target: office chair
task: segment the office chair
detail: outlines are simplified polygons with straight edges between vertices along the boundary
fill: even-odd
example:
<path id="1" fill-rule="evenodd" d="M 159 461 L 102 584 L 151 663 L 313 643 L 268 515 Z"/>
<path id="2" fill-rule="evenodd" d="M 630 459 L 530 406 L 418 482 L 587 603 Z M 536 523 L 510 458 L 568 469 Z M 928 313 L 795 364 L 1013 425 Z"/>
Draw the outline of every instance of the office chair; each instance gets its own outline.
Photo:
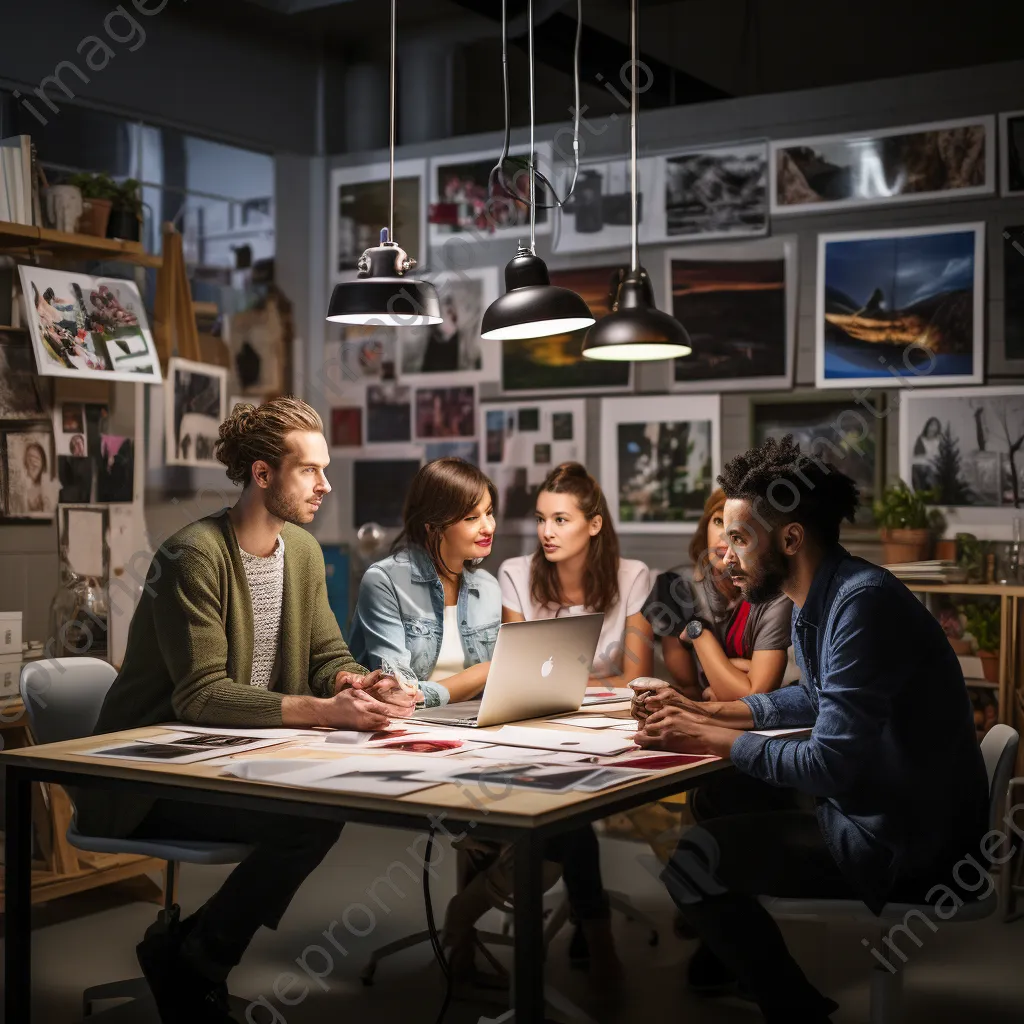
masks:
<path id="1" fill-rule="evenodd" d="M 775 916 L 863 920 L 878 928 L 879 938 L 876 948 L 889 950 L 883 943 L 893 925 L 904 925 L 908 919 L 944 923 L 976 921 L 992 916 L 1002 906 L 1005 910 L 1013 885 L 1013 865 L 1021 855 L 1018 849 L 1011 861 L 993 869 L 999 876 L 999 884 L 988 896 L 972 902 L 964 902 L 952 916 L 939 917 L 931 904 L 887 904 L 876 918 L 861 901 L 853 900 L 762 898 L 763 905 Z M 1024 779 L 1011 779 L 1019 742 L 1018 732 L 1007 725 L 999 724 L 992 727 L 982 740 L 981 747 L 989 782 L 989 828 L 1000 831 L 1002 807 L 1009 799 L 1014 787 L 1024 783 Z M 870 1024 L 897 1024 L 902 1018 L 901 1010 L 903 977 L 901 958 L 893 955 L 888 962 L 896 961 L 891 972 L 883 963 L 877 963 L 871 971 Z"/>
<path id="2" fill-rule="evenodd" d="M 22 700 L 27 711 L 33 737 L 40 744 L 60 742 L 89 736 L 95 727 L 103 701 L 117 674 L 113 666 L 102 660 L 90 657 L 72 657 L 29 662 L 22 670 L 19 683 Z M 79 832 L 74 816 L 66 834 L 67 841 L 76 848 L 89 852 L 146 856 L 166 861 L 164 906 L 168 911 L 173 903 L 174 883 L 178 863 L 221 865 L 237 863 L 248 855 L 250 847 L 240 844 L 187 841 L 156 841 L 90 836 Z M 83 993 L 83 1016 L 91 1016 L 94 1003 L 104 1000 L 150 998 L 149 987 L 143 977 L 88 987 Z"/>

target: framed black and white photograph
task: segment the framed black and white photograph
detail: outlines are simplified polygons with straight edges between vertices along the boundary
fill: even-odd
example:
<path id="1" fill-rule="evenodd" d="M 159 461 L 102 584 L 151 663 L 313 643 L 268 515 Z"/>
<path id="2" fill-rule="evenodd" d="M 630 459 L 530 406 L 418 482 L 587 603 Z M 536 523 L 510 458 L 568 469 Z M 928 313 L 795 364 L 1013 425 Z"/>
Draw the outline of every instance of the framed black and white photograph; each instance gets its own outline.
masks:
<path id="1" fill-rule="evenodd" d="M 46 404 L 34 363 L 29 335 L 25 333 L 0 329 L 0 421 L 41 419 L 47 417 Z"/>
<path id="2" fill-rule="evenodd" d="M 430 163 L 429 237 L 432 246 L 444 246 L 456 238 L 461 244 L 503 238 L 516 241 L 529 225 L 529 205 L 524 199 L 530 195 L 528 146 L 513 146 L 500 174 L 494 171 L 501 153 L 490 150 L 433 158 Z M 552 176 L 551 144 L 539 142 L 535 149 L 535 167 L 549 181 Z M 549 203 L 539 196 L 536 211 L 536 230 L 538 234 L 550 233 L 553 218 Z M 459 265 L 453 260 L 441 260 L 441 267 Z M 538 182 L 539 193 L 544 191 Z"/>
<path id="3" fill-rule="evenodd" d="M 441 273 L 432 279 L 438 293 L 443 322 L 434 326 L 401 328 L 394 331 L 401 353 L 399 376 L 403 382 L 427 384 L 452 381 L 467 383 L 486 380 L 497 381 L 500 375 L 501 343 L 483 340 L 480 336 L 483 313 L 499 295 L 499 271 L 496 266 Z"/>
<path id="4" fill-rule="evenodd" d="M 481 403 L 479 416 L 484 458 L 481 468 L 494 480 L 499 492 L 499 515 L 504 529 L 527 536 L 535 532 L 534 512 L 536 495 L 540 485 L 553 467 L 567 461 L 586 462 L 586 404 L 584 399 L 550 400 L 542 401 Z"/>
<path id="5" fill-rule="evenodd" d="M 1024 224 L 1006 227 L 1002 232 L 1003 310 L 1003 341 L 1001 359 L 998 350 L 990 353 L 989 374 L 1024 376 Z"/>
<path id="6" fill-rule="evenodd" d="M 165 413 L 166 465 L 223 468 L 216 458 L 214 452 L 220 426 L 227 416 L 228 371 L 222 367 L 173 357 L 169 360 L 164 406 Z"/>
<path id="7" fill-rule="evenodd" d="M 565 203 L 555 211 L 552 245 L 554 253 L 568 253 L 629 248 L 632 220 L 631 161 L 626 155 L 602 161 L 582 161 L 573 193 Z M 656 192 L 660 165 L 657 157 L 642 157 L 637 160 L 638 188 L 638 231 L 641 244 L 656 240 L 663 232 L 658 222 Z M 565 198 L 572 184 L 573 167 L 560 170 L 558 195 Z"/>
<path id="8" fill-rule="evenodd" d="M 790 434 L 804 453 L 852 478 L 857 484 L 860 500 L 855 524 L 860 528 L 873 529 L 872 503 L 884 486 L 885 439 L 884 426 L 886 419 L 883 395 L 877 393 L 821 398 L 806 395 L 781 398 L 751 399 L 751 445 L 756 446 L 771 438 L 779 440 Z"/>
<path id="9" fill-rule="evenodd" d="M 329 223 L 330 265 L 333 279 L 354 277 L 358 269 L 358 261 L 365 249 L 380 244 L 380 230 L 389 224 L 390 207 L 389 190 L 389 163 L 384 162 L 366 166 L 337 168 L 331 172 L 330 193 L 331 208 Z M 417 261 L 417 270 L 426 269 L 428 257 L 427 234 L 427 185 L 425 160 L 410 159 L 395 161 L 395 178 L 394 241 Z"/>
<path id="10" fill-rule="evenodd" d="M 405 498 L 413 479 L 421 466 L 420 459 L 383 459 L 365 460 L 359 459 L 353 463 L 353 528 L 357 529 L 364 524 L 373 522 L 385 528 L 396 528 L 402 525 L 402 514 Z"/>
<path id="11" fill-rule="evenodd" d="M 602 399 L 601 407 L 601 479 L 617 531 L 628 533 L 692 533 L 701 517 L 705 501 L 715 487 L 721 467 L 720 400 L 718 395 L 676 395 Z"/>
<path id="12" fill-rule="evenodd" d="M 816 137 L 771 142 L 771 215 L 805 213 L 926 200 L 966 198 L 995 192 L 995 118 L 989 115 L 972 118 Z"/>
<path id="13" fill-rule="evenodd" d="M 984 364 L 984 222 L 819 235 L 817 268 L 816 383 L 819 388 L 930 386 L 982 383 Z"/>
<path id="14" fill-rule="evenodd" d="M 393 381 L 387 381 L 376 384 L 369 384 L 366 389 L 366 443 L 384 443 L 407 442 L 411 441 L 412 421 L 412 389 L 405 385 L 400 385 Z"/>
<path id="15" fill-rule="evenodd" d="M 990 388 L 937 389 L 924 392 L 902 392 L 899 410 L 899 475 L 916 490 L 932 491 L 935 504 L 944 508 L 950 532 L 967 528 L 982 539 L 1006 538 L 1014 517 L 1024 515 L 1024 385 Z"/>
<path id="16" fill-rule="evenodd" d="M 54 475 L 54 459 L 51 433 L 47 430 L 30 429 L 22 431 L 8 431 L 3 434 L 4 452 L 4 478 L 6 482 L 6 515 L 11 518 L 53 519 L 58 502 L 59 484 Z"/>
<path id="17" fill-rule="evenodd" d="M 501 343 L 501 385 L 503 394 L 542 394 L 546 392 L 570 394 L 627 392 L 632 389 L 632 362 L 586 359 L 581 352 L 588 328 L 569 333 L 537 338 L 510 340 Z M 628 258 L 621 263 L 550 271 L 550 284 L 573 290 L 583 298 L 594 317 L 598 319 L 609 313 L 612 287 Z"/>
<path id="18" fill-rule="evenodd" d="M 797 238 L 779 236 L 750 241 L 668 249 L 665 254 L 665 270 L 668 293 L 663 307 L 685 326 L 691 340 L 692 354 L 674 360 L 674 391 L 721 391 L 788 388 L 792 383 L 795 349 L 797 289 Z"/>
<path id="19" fill-rule="evenodd" d="M 58 271 L 21 263 L 18 267 L 26 314 L 39 375 L 142 383 L 160 383 L 160 367 L 141 296 L 134 281 Z"/>
<path id="20" fill-rule="evenodd" d="M 768 231 L 768 148 L 766 140 L 705 147 L 659 157 L 662 182 L 660 229 L 653 231 L 652 240 L 671 241 L 692 237 L 702 240 L 731 237 L 765 235 Z"/>
<path id="21" fill-rule="evenodd" d="M 1012 112 L 1007 112 L 999 114 L 1000 137 L 1001 192 L 1005 196 L 1024 196 L 1024 110 Z"/>
<path id="22" fill-rule="evenodd" d="M 464 386 L 424 388 L 415 389 L 415 440 L 474 437 L 476 429 L 476 395 L 473 385 Z"/>

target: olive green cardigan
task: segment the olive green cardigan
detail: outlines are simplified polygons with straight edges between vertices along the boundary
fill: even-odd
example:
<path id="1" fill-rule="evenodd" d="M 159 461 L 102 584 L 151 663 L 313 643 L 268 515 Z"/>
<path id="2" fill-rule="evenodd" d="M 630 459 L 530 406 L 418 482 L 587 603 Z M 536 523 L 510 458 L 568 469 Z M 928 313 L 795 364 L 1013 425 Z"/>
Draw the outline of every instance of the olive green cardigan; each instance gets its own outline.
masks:
<path id="1" fill-rule="evenodd" d="M 317 540 L 300 527 L 284 525 L 284 586 L 280 634 L 279 671 L 274 691 L 250 686 L 254 640 L 251 598 L 234 530 L 225 510 L 189 525 L 167 540 L 154 557 L 142 597 L 132 619 L 123 666 L 105 698 L 94 733 L 100 734 L 172 721 L 223 727 L 280 727 L 282 695 L 332 696 L 337 671 L 366 672 L 353 660 L 328 603 L 323 555 Z M 75 795 L 80 830 L 86 834 L 126 836 L 141 822 L 153 801 L 95 790 L 79 790 Z"/>

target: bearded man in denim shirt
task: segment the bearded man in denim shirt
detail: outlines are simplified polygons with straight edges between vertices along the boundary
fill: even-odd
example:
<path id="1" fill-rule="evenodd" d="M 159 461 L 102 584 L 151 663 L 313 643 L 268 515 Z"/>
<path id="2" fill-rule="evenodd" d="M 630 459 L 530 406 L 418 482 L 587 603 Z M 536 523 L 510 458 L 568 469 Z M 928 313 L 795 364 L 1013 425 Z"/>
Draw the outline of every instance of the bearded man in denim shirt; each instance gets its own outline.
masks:
<path id="1" fill-rule="evenodd" d="M 852 479 L 804 453 L 788 437 L 767 442 L 728 463 L 719 481 L 726 493 L 727 566 L 750 603 L 769 601 L 782 592 L 794 601 L 793 640 L 802 683 L 730 702 L 696 704 L 669 690 L 655 690 L 634 712 L 643 723 L 636 741 L 643 746 L 682 752 L 711 752 L 731 759 L 745 785 L 746 806 L 731 805 L 726 816 L 706 818 L 686 835 L 662 876 L 684 919 L 703 941 L 688 967 L 693 988 L 724 991 L 729 981 L 756 1001 L 768 1022 L 822 1024 L 838 1006 L 813 987 L 788 952 L 780 930 L 757 896 L 860 899 L 876 914 L 890 901 L 931 902 L 951 883 L 955 862 L 977 850 L 987 827 L 988 787 L 962 671 L 942 629 L 922 603 L 887 570 L 849 554 L 839 543 L 840 523 L 853 518 L 859 499 Z M 757 780 L 769 787 L 788 787 L 813 801 L 814 810 L 780 809 L 757 799 Z M 809 738 L 767 738 L 751 730 L 808 726 Z M 690 622 L 680 639 L 699 636 L 700 621 Z"/>

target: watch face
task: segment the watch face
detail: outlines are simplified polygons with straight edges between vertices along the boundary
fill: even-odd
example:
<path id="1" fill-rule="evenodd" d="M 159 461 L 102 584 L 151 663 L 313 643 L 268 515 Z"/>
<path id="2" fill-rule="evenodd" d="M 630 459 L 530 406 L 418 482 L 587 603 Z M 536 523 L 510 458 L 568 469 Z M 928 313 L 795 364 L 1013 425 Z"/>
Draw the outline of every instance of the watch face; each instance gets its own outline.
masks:
<path id="1" fill-rule="evenodd" d="M 703 624 L 698 620 L 693 620 L 687 624 L 686 630 L 688 637 L 692 640 L 694 640 L 700 636 L 703 631 Z"/>

